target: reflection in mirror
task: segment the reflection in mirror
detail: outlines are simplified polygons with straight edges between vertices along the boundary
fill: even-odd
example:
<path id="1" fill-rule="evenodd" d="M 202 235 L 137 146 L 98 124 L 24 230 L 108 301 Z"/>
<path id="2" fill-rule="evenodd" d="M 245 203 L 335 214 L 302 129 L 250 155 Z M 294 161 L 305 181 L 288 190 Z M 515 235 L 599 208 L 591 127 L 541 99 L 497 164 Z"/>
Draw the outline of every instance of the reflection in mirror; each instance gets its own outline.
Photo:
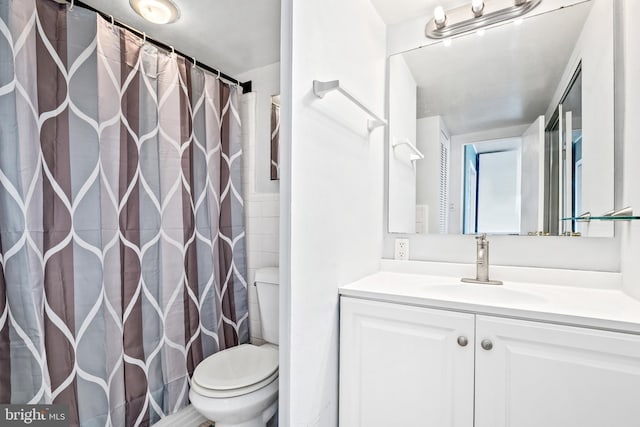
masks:
<path id="1" fill-rule="evenodd" d="M 575 219 L 588 210 L 598 216 L 614 207 L 614 128 L 613 3 L 609 0 L 579 1 L 572 6 L 514 21 L 391 56 L 389 64 L 389 232 L 535 235 L 613 236 L 611 223 L 580 222 Z M 412 156 L 414 147 L 425 156 L 423 160 Z"/>
<path id="2" fill-rule="evenodd" d="M 559 234 L 559 227 L 558 214 L 562 217 L 576 218 L 582 215 L 582 82 L 582 71 L 580 65 L 547 126 L 545 146 L 545 205 L 551 207 L 545 210 L 544 225 L 553 234 Z M 573 219 L 562 223 L 565 227 L 565 232 L 573 233 L 580 232 L 582 223 Z M 566 129 L 566 143 L 560 140 L 562 129 Z M 563 190 L 564 197 L 559 197 L 558 186 Z M 562 151 L 558 148 L 562 142 L 564 145 Z M 564 160 L 560 162 L 560 154 Z M 557 173 L 558 167 L 562 172 Z"/>
<path id="3" fill-rule="evenodd" d="M 270 174 L 271 180 L 279 180 L 279 140 L 280 118 L 280 95 L 273 95 L 271 98 L 271 128 L 270 169 L 271 173 Z"/>

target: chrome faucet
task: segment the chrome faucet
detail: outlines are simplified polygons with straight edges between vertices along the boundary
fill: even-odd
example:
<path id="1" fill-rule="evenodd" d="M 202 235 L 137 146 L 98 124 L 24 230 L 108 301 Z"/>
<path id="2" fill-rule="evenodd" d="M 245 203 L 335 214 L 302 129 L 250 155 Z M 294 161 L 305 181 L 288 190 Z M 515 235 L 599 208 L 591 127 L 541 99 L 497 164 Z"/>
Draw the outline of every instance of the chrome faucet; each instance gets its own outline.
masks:
<path id="1" fill-rule="evenodd" d="M 476 264 L 477 270 L 475 279 L 465 278 L 461 279 L 462 282 L 483 284 L 502 285 L 502 281 L 489 280 L 489 242 L 486 234 L 480 234 L 475 237 L 477 242 L 477 259 Z"/>

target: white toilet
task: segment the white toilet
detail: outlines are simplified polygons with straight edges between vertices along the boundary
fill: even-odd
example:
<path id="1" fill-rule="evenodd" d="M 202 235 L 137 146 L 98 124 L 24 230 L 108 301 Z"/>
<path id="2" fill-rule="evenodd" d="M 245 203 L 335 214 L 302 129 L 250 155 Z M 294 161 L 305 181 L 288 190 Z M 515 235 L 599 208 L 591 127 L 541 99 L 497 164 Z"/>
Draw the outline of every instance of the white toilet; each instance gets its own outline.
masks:
<path id="1" fill-rule="evenodd" d="M 193 407 L 200 413 L 215 423 L 215 427 L 264 427 L 277 411 L 278 385 L 278 286 L 279 280 L 277 268 L 264 268 L 256 271 L 255 282 L 257 290 L 263 338 L 267 343 L 260 346 L 245 344 L 223 350 L 208 357 L 197 366 L 193 374 L 189 396 Z"/>

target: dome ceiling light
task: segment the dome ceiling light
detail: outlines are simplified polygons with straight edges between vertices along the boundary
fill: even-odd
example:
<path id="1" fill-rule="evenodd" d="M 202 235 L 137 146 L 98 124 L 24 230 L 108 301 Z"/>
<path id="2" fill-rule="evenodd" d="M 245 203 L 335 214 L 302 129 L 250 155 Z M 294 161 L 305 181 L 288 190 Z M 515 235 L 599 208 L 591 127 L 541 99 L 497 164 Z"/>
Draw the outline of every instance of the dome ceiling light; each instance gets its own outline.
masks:
<path id="1" fill-rule="evenodd" d="M 178 20 L 180 16 L 180 12 L 177 6 L 170 0 L 130 0 L 130 6 L 136 13 L 146 20 L 155 24 L 169 24 Z"/>

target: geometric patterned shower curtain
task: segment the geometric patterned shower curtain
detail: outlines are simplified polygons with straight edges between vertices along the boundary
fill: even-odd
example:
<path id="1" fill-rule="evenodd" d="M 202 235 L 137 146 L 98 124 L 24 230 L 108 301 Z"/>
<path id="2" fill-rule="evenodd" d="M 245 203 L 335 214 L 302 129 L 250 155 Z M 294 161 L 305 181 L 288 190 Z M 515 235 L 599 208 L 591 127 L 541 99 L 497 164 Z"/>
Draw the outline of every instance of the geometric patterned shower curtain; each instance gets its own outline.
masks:
<path id="1" fill-rule="evenodd" d="M 146 426 L 187 404 L 190 377 L 197 363 L 214 352 L 247 341 L 247 294 L 241 177 L 242 159 L 237 88 L 107 22 L 94 13 L 75 6 L 72 11 L 51 0 L 0 0 L 0 403 L 67 403 L 73 426 Z"/>

